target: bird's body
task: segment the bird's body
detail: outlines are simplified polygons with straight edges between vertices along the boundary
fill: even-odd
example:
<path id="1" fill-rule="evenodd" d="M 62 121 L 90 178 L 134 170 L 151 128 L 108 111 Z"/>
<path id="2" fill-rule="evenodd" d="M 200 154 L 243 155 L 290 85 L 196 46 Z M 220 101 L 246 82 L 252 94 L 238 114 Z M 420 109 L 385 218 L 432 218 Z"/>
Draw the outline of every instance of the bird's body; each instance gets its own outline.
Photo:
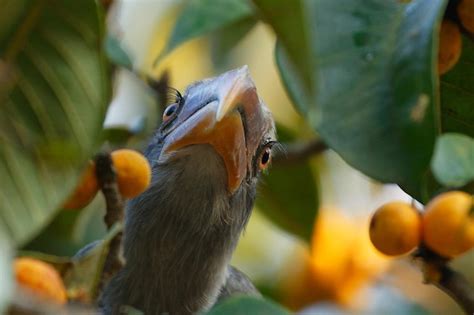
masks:
<path id="1" fill-rule="evenodd" d="M 274 135 L 273 121 L 256 95 L 255 88 L 249 78 L 246 67 L 213 79 L 192 85 L 188 90 L 170 125 L 163 125 L 149 144 L 146 155 L 152 166 L 152 182 L 148 190 L 128 203 L 124 236 L 124 256 L 127 264 L 107 285 L 101 299 L 101 307 L 106 314 L 119 314 L 122 306 L 131 306 L 147 314 L 192 314 L 209 309 L 219 298 L 238 292 L 256 293 L 255 289 L 245 277 L 229 265 L 230 259 L 250 215 L 254 200 L 259 171 L 254 169 L 255 158 Z M 253 93 L 250 106 L 245 105 L 248 97 L 239 103 L 228 105 L 221 119 L 212 117 L 222 116 L 223 96 L 217 94 L 215 88 L 225 79 L 236 81 L 226 92 L 231 93 L 243 83 L 243 93 Z M 256 130 L 257 140 L 247 138 Z M 266 125 L 253 127 L 248 123 L 257 123 Z M 224 134 L 231 137 L 226 141 L 220 138 Z M 243 119 L 239 124 L 235 114 Z M 201 127 L 202 121 L 206 121 L 206 125 Z M 205 127 L 205 135 L 200 134 Z M 203 90 L 210 85 L 211 89 Z"/>

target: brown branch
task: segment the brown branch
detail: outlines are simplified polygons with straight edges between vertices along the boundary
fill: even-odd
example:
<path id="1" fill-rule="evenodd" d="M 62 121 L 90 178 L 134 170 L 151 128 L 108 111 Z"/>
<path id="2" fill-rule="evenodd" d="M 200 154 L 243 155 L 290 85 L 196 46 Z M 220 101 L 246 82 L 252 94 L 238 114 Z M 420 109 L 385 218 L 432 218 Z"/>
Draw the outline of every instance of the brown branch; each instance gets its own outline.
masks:
<path id="1" fill-rule="evenodd" d="M 117 222 L 122 222 L 124 217 L 124 202 L 119 192 L 116 180 L 116 175 L 110 154 L 106 153 L 102 153 L 97 155 L 95 160 L 96 164 L 96 171 L 99 183 L 106 202 L 106 213 L 104 217 L 104 221 L 109 231 Z M 97 290 L 96 291 L 96 296 L 99 296 L 102 290 L 108 282 L 124 265 L 123 258 L 121 254 L 121 251 L 123 232 L 119 231 L 112 239 L 109 244 L 108 252 Z"/>
<path id="2" fill-rule="evenodd" d="M 419 251 L 413 256 L 421 260 L 424 279 L 425 283 L 434 285 L 454 299 L 458 305 L 462 308 L 465 313 L 470 315 L 474 314 L 474 290 L 465 278 L 459 273 L 451 269 L 447 264 L 449 260 L 431 251 L 424 246 L 420 246 Z"/>
<path id="3" fill-rule="evenodd" d="M 296 164 L 305 161 L 313 156 L 323 152 L 328 148 L 326 144 L 321 140 L 319 139 L 316 139 L 305 142 L 289 143 L 283 144 L 283 148 L 280 152 L 276 152 L 276 154 L 273 160 L 273 165 L 285 165 Z"/>

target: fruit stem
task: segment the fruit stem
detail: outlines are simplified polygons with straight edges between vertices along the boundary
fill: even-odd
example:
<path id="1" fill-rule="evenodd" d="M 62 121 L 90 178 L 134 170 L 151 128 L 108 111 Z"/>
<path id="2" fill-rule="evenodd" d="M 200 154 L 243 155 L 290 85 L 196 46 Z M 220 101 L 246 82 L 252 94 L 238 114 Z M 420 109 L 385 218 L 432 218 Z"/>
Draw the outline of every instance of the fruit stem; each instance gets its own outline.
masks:
<path id="1" fill-rule="evenodd" d="M 118 186 L 116 180 L 116 174 L 110 153 L 100 153 L 95 157 L 96 169 L 96 173 L 100 187 L 105 199 L 106 205 L 106 213 L 104 217 L 104 221 L 109 231 L 118 222 L 122 222 L 124 217 L 124 202 L 122 197 L 119 192 Z M 103 269 L 94 298 L 95 299 L 99 296 L 102 290 L 108 282 L 124 265 L 124 260 L 121 254 L 123 232 L 119 231 L 110 242 L 108 252 Z"/>
<path id="2" fill-rule="evenodd" d="M 438 283 L 434 284 L 454 299 L 461 307 L 467 314 L 474 314 L 474 291 L 465 278 L 459 273 L 444 265 L 440 269 L 441 277 Z"/>
<path id="3" fill-rule="evenodd" d="M 432 284 L 434 285 L 454 299 L 466 314 L 474 314 L 474 290 L 470 285 L 463 275 L 451 269 L 447 264 L 449 260 L 435 253 L 428 249 L 423 245 L 421 245 L 419 250 L 413 256 L 421 260 L 425 283 Z"/>

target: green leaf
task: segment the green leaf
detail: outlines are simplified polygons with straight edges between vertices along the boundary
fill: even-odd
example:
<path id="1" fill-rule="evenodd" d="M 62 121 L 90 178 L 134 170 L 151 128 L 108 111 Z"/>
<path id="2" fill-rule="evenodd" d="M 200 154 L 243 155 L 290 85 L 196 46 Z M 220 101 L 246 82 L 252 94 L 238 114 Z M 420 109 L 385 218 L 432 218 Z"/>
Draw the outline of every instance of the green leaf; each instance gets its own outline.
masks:
<path id="1" fill-rule="evenodd" d="M 105 40 L 104 44 L 106 53 L 110 61 L 116 65 L 121 66 L 128 69 L 133 69 L 133 63 L 131 59 L 122 44 L 116 36 L 108 35 Z"/>
<path id="2" fill-rule="evenodd" d="M 62 210 L 46 227 L 42 229 L 41 233 L 25 246 L 24 249 L 32 251 L 38 251 L 59 256 L 71 256 L 87 244 L 98 239 L 102 239 L 106 233 L 106 228 L 103 219 L 105 211 L 105 206 L 103 197 L 99 196 L 92 201 L 86 208 L 79 210 Z"/>
<path id="3" fill-rule="evenodd" d="M 74 187 L 82 167 L 98 146 L 110 90 L 102 44 L 103 20 L 96 2 L 92 0 L 76 1 L 12 1 L 0 0 L 1 16 L 8 16 L 9 32 L 0 32 L 0 65 L 0 71 L 8 69 L 12 79 L 6 89 L 0 82 L 0 163 L 0 229 L 5 231 L 19 246 L 32 238 L 54 215 L 56 210 Z M 10 13 L 15 16 L 15 20 L 11 20 Z"/>
<path id="4" fill-rule="evenodd" d="M 442 184 L 449 187 L 460 187 L 474 180 L 474 139 L 466 135 L 451 133 L 447 133 L 438 137 L 435 148 L 435 152 L 432 160 L 431 167 L 437 181 Z"/>
<path id="5" fill-rule="evenodd" d="M 126 144 L 128 140 L 134 136 L 134 133 L 127 127 L 129 126 L 113 126 L 115 127 L 111 127 L 104 129 L 103 138 L 111 143 L 111 144 L 116 145 L 120 145 Z"/>
<path id="6" fill-rule="evenodd" d="M 303 22 L 302 29 L 294 28 L 293 33 L 305 33 L 310 42 L 309 47 L 312 62 L 302 65 L 292 61 L 287 42 L 279 38 L 279 42 L 284 48 L 278 46 L 276 52 L 277 62 L 284 82 L 292 98 L 313 127 L 330 147 L 340 154 L 344 160 L 367 175 L 383 182 L 397 183 L 416 198 L 420 198 L 422 189 L 420 185 L 428 171 L 435 140 L 439 127 L 437 123 L 438 116 L 437 76 L 435 69 L 437 37 L 437 29 L 447 1 L 415 0 L 406 5 L 396 1 L 370 0 L 361 5 L 360 1 L 352 0 L 333 1 L 329 0 L 303 2 L 304 8 L 300 18 Z M 301 74 L 304 66 L 311 69 L 310 87 L 315 85 L 309 101 L 300 85 L 308 80 Z M 272 25 L 280 37 L 278 30 L 281 26 L 274 25 L 279 19 L 274 19 Z M 280 8 L 274 8 L 274 15 L 283 14 Z"/>
<path id="7" fill-rule="evenodd" d="M 0 252 L 0 272 L 1 276 L 0 287 L 0 314 L 6 313 L 14 287 L 14 283 L 12 273 L 12 256 L 11 247 L 6 237 L 0 229 L 0 248 L 2 249 Z"/>
<path id="8" fill-rule="evenodd" d="M 474 40 L 463 35 L 462 52 L 460 59 L 454 68 L 441 77 L 440 93 L 441 99 L 441 114 L 442 128 L 443 132 L 452 132 L 463 133 L 474 138 L 474 85 L 471 78 L 474 78 Z"/>
<path id="9" fill-rule="evenodd" d="M 313 228 L 319 205 L 315 176 L 309 162 L 291 165 L 283 164 L 276 165 L 270 169 L 268 173 L 263 176 L 263 180 L 258 189 L 257 206 L 259 210 L 280 227 L 295 235 L 296 235 L 309 242 L 311 239 Z M 294 140 L 295 136 L 288 129 L 278 126 L 279 141 L 288 142 Z"/>
<path id="10" fill-rule="evenodd" d="M 305 91 L 304 86 L 303 78 L 299 75 L 295 66 L 292 62 L 288 57 L 286 52 L 283 46 L 278 39 L 275 46 L 275 57 L 277 66 L 280 72 L 280 75 L 289 96 L 297 110 L 304 113 L 309 106 L 312 98 L 309 96 L 307 91 Z"/>
<path id="11" fill-rule="evenodd" d="M 260 13 L 264 20 L 272 26 L 281 44 L 280 48 L 285 55 L 286 63 L 293 71 L 295 71 L 300 79 L 297 80 L 299 101 L 296 106 L 300 109 L 310 106 L 314 103 L 313 99 L 315 92 L 316 77 L 314 74 L 315 61 L 312 52 L 314 43 L 313 38 L 308 36 L 311 27 L 305 19 L 307 16 L 305 15 L 306 5 L 304 0 L 253 0 Z M 294 97 L 294 92 L 289 94 Z M 281 76 L 285 79 L 285 75 Z"/>
<path id="12" fill-rule="evenodd" d="M 160 56 L 161 57 L 169 53 L 174 49 L 183 43 L 191 39 L 202 36 L 230 25 L 238 21 L 253 15 L 252 9 L 246 1 L 238 0 L 189 0 L 186 4 L 184 8 L 181 12 L 178 18 L 166 47 Z"/>
<path id="13" fill-rule="evenodd" d="M 288 315 L 290 314 L 287 310 L 271 301 L 253 297 L 245 296 L 235 296 L 237 297 L 232 297 L 225 300 L 221 303 L 212 308 L 207 314 L 210 315 L 246 315 L 250 314 L 267 315 Z"/>
<path id="14" fill-rule="evenodd" d="M 211 42 L 211 53 L 214 64 L 218 67 L 222 66 L 227 60 L 231 51 L 238 43 L 257 23 L 257 19 L 253 16 L 249 16 L 239 20 L 214 32 L 213 33 L 210 38 Z"/>
<path id="15" fill-rule="evenodd" d="M 110 243 L 115 236 L 122 231 L 123 227 L 121 223 L 116 223 L 108 232 L 106 236 L 103 240 L 92 243 L 88 245 L 76 254 L 76 255 L 72 260 L 73 263 L 64 276 L 64 281 L 68 292 L 68 296 L 72 299 L 76 299 L 88 303 L 92 302 L 97 293 L 97 291 L 106 258 L 109 251 L 109 247 Z"/>

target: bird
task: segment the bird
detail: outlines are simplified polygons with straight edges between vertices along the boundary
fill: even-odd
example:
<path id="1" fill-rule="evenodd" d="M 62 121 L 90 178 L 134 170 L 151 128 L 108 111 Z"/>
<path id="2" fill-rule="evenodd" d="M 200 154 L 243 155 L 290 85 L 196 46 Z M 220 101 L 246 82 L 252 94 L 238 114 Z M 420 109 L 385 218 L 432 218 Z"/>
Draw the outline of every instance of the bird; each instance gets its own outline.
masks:
<path id="1" fill-rule="evenodd" d="M 175 101 L 164 110 L 162 122 L 152 137 L 144 153 L 152 168 L 152 179 L 149 188 L 143 193 L 127 203 L 124 229 L 123 254 L 126 264 L 106 285 L 100 298 L 99 305 L 104 314 L 120 314 L 123 307 L 132 307 L 146 314 L 193 314 L 205 312 L 218 302 L 235 294 L 261 295 L 246 275 L 230 264 L 233 253 L 251 215 L 261 174 L 266 171 L 271 162 L 272 148 L 277 142 L 275 124 L 271 113 L 259 95 L 246 65 L 215 77 L 192 83 L 181 96 L 179 92 Z"/>

